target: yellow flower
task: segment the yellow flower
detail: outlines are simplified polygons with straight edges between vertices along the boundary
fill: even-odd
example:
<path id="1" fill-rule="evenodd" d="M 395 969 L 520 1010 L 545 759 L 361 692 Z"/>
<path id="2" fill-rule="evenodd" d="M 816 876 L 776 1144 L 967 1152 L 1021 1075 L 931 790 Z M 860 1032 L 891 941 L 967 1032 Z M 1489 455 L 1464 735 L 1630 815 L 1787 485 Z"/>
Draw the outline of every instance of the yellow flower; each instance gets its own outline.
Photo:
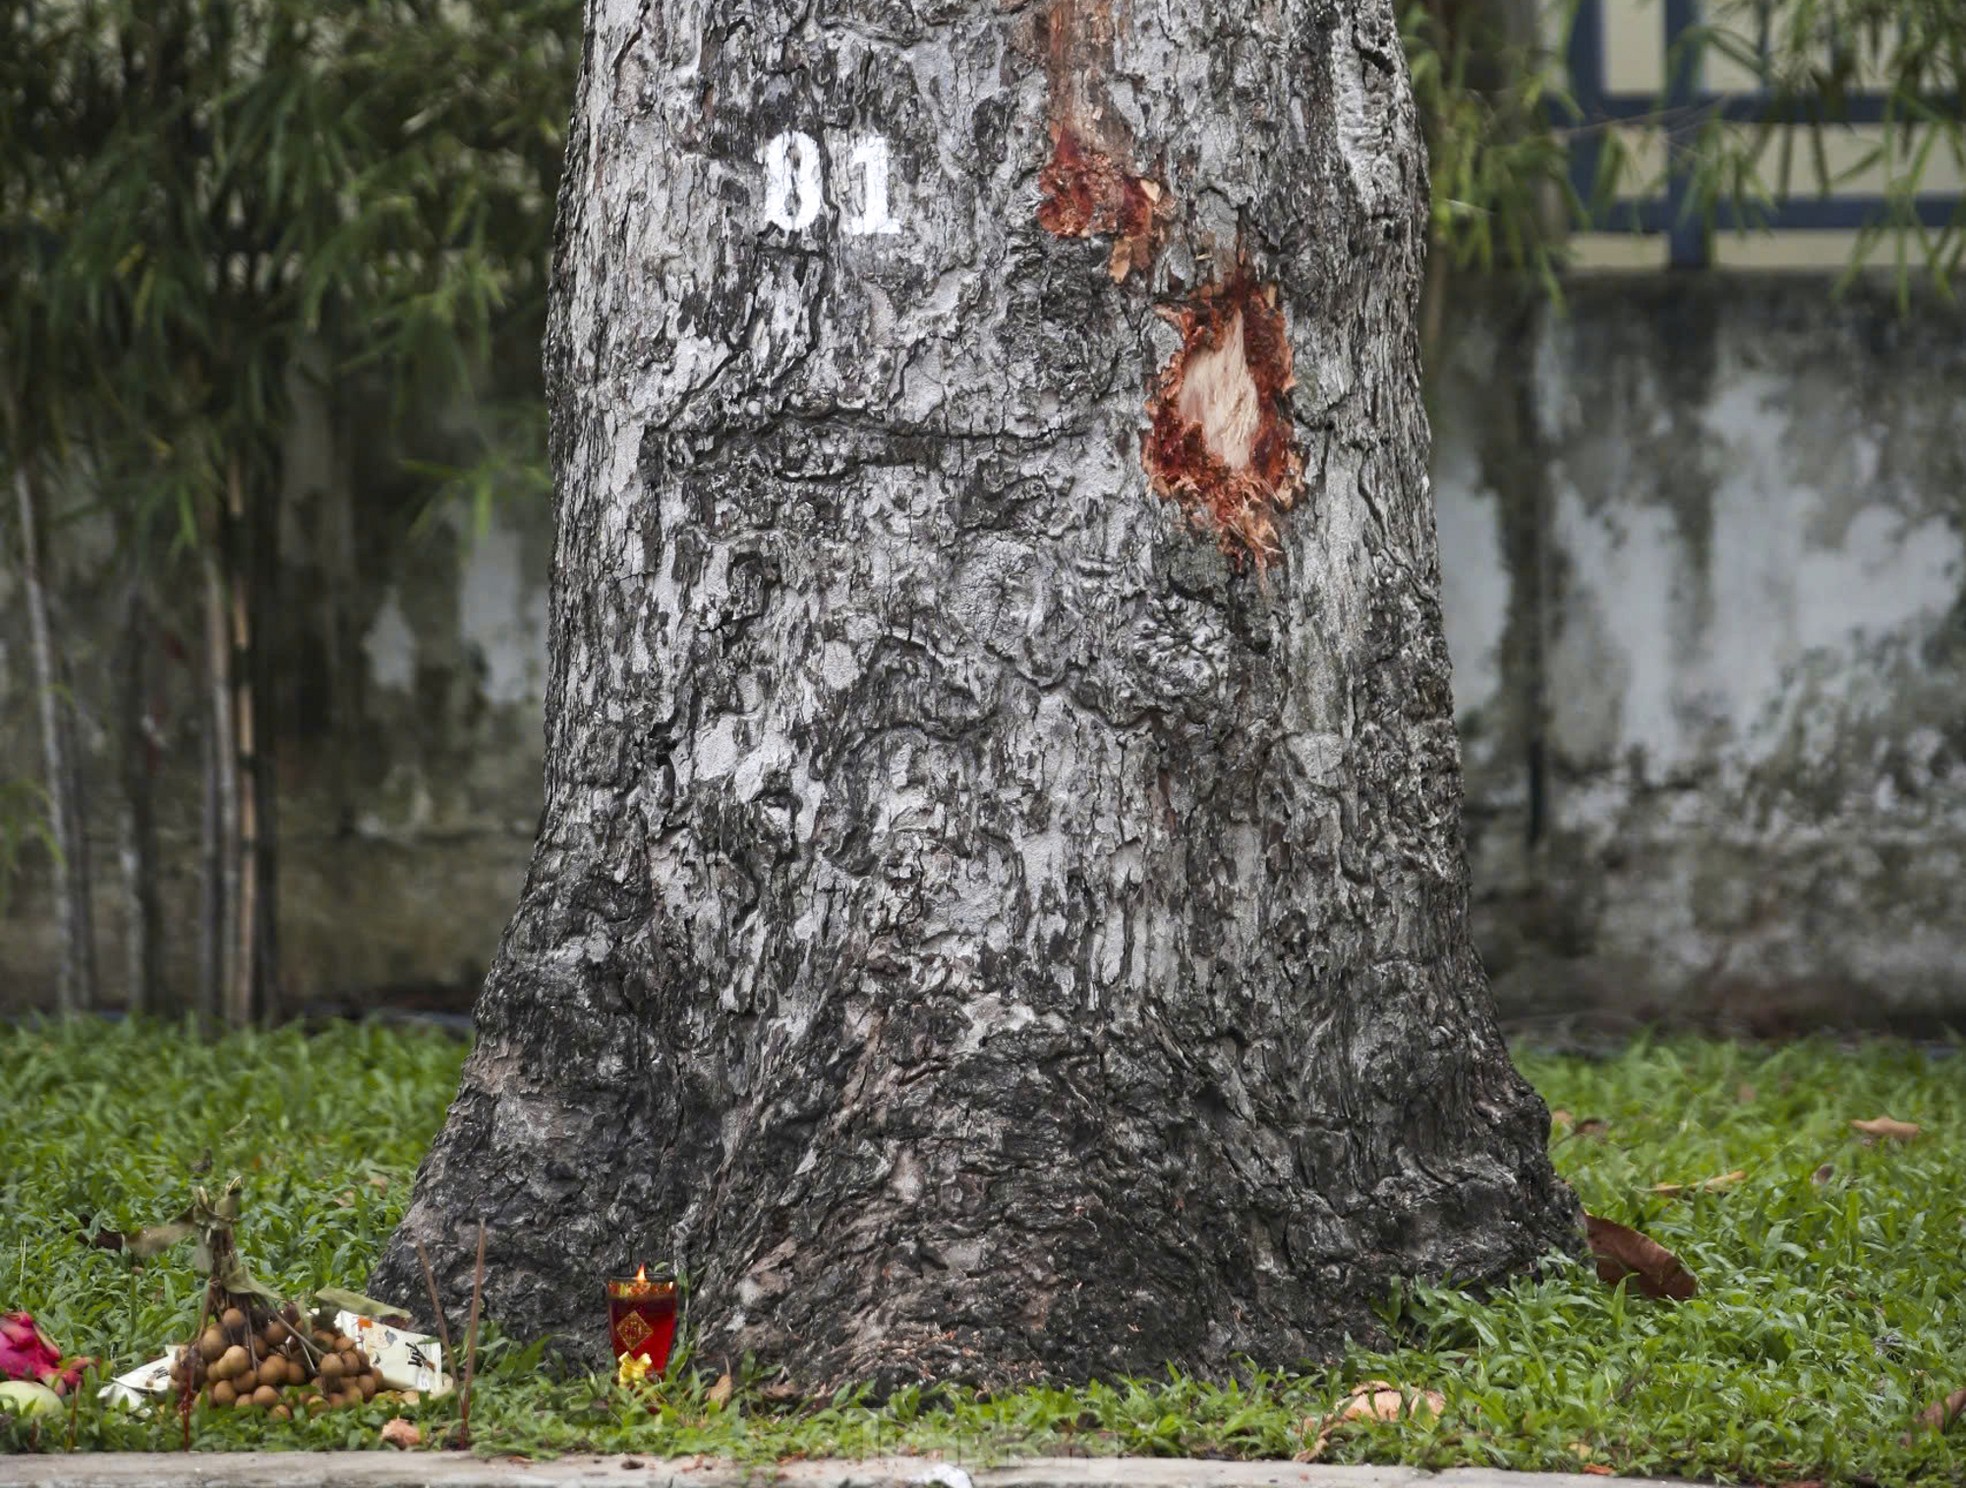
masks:
<path id="1" fill-rule="evenodd" d="M 651 1364 L 649 1358 L 643 1355 L 624 1353 L 619 1357 L 617 1378 L 619 1383 L 624 1386 L 639 1383 L 645 1380 L 650 1371 Z"/>

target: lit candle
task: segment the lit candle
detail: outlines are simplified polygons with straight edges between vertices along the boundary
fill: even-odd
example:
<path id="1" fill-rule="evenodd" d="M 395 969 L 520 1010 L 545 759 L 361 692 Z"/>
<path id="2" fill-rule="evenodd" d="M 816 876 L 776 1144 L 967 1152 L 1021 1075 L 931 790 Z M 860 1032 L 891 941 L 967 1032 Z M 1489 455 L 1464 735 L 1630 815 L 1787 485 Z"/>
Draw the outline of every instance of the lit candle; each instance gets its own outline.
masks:
<path id="1" fill-rule="evenodd" d="M 677 1283 L 671 1276 L 648 1277 L 646 1265 L 638 1267 L 635 1277 L 607 1280 L 611 1347 L 617 1360 L 640 1358 L 652 1373 L 660 1373 L 666 1368 L 675 1333 L 677 1308 Z"/>

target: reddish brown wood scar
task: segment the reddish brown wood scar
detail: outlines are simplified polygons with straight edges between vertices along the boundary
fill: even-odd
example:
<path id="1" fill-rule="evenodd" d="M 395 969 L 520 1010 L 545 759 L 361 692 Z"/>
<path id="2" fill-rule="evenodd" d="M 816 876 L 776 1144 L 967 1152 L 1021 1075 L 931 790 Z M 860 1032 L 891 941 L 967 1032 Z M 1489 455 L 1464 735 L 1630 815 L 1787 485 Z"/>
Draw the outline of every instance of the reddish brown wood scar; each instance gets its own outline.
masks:
<path id="1" fill-rule="evenodd" d="M 1228 281 L 1202 287 L 1181 307 L 1161 312 L 1181 333 L 1183 343 L 1160 374 L 1148 401 L 1149 430 L 1143 444 L 1143 459 L 1155 492 L 1178 503 L 1194 522 L 1210 530 L 1235 562 L 1253 561 L 1259 571 L 1281 555 L 1275 518 L 1291 507 L 1302 484 L 1302 460 L 1285 399 L 1295 380 L 1286 323 L 1273 284 L 1262 284 L 1240 267 Z"/>
<path id="2" fill-rule="evenodd" d="M 1049 82 L 1048 112 L 1054 153 L 1040 173 L 1039 225 L 1059 237 L 1112 236 L 1115 241 L 1108 268 L 1115 282 L 1123 282 L 1135 268 L 1144 270 L 1151 262 L 1156 222 L 1166 200 L 1163 186 L 1123 163 L 1132 156 L 1132 142 L 1105 103 L 1103 78 L 1110 64 L 1113 25 L 1110 0 L 1055 0 L 1047 15 L 1046 64 Z"/>

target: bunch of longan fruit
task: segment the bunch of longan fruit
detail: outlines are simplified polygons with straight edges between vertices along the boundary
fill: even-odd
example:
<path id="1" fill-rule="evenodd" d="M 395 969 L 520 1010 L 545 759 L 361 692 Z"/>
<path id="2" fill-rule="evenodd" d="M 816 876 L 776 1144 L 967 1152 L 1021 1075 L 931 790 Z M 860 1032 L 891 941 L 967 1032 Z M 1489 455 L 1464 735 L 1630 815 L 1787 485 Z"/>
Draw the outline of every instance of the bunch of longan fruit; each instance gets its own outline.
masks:
<path id="1" fill-rule="evenodd" d="M 308 1413 L 357 1405 L 373 1398 L 383 1383 L 360 1345 L 319 1317 L 308 1323 L 291 1303 L 277 1315 L 258 1307 L 226 1307 L 193 1344 L 180 1349 L 171 1365 L 171 1379 L 178 1390 L 202 1394 L 213 1407 L 264 1410 L 274 1419 L 291 1419 L 296 1409 Z"/>

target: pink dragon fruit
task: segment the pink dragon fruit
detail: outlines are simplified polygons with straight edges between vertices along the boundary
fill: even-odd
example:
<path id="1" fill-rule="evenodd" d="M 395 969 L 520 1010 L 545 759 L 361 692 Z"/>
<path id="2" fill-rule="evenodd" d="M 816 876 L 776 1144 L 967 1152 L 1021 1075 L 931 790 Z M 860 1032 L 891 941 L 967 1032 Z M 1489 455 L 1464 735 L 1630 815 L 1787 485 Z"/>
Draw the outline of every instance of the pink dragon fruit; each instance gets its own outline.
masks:
<path id="1" fill-rule="evenodd" d="M 27 1380 L 47 1384 L 62 1393 L 79 1383 L 83 1367 L 92 1361 L 84 1359 L 70 1360 L 65 1367 L 60 1353 L 41 1332 L 31 1316 L 26 1313 L 0 1314 L 0 1380 Z"/>

